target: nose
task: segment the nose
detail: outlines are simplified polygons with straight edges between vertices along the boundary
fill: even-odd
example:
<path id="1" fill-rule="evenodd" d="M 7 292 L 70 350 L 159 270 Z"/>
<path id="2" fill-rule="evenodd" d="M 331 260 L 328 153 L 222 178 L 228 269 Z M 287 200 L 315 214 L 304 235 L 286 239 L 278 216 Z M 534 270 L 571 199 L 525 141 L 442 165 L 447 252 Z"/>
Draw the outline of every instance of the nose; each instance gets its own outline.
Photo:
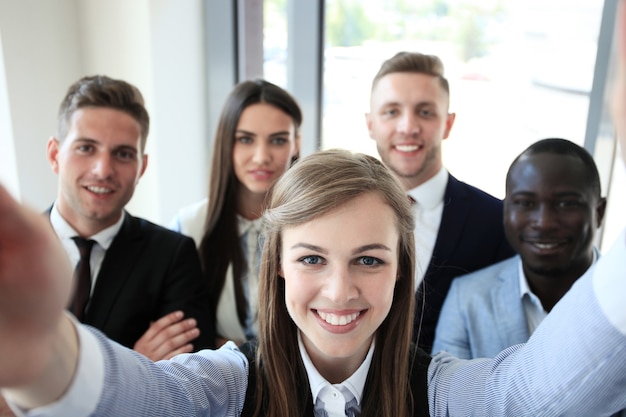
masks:
<path id="1" fill-rule="evenodd" d="M 407 135 L 415 135 L 419 133 L 420 129 L 419 120 L 417 116 L 411 112 L 404 112 L 404 114 L 400 117 L 398 122 L 397 127 L 398 132 Z"/>
<path id="2" fill-rule="evenodd" d="M 558 215 L 555 209 L 552 205 L 548 204 L 540 204 L 537 208 L 533 213 L 533 221 L 534 225 L 538 228 L 550 228 L 557 227 L 558 221 Z"/>
<path id="3" fill-rule="evenodd" d="M 101 153 L 103 154 L 98 155 L 92 168 L 92 172 L 97 175 L 98 178 L 103 179 L 107 179 L 112 177 L 114 172 L 114 167 L 112 159 L 112 156 L 106 153 Z"/>
<path id="4" fill-rule="evenodd" d="M 336 268 L 328 277 L 323 289 L 323 296 L 327 298 L 337 305 L 342 305 L 351 300 L 358 298 L 358 289 L 354 284 L 353 277 L 352 277 L 348 268 L 342 267 L 344 268 Z"/>
<path id="5" fill-rule="evenodd" d="M 261 141 L 259 141 L 254 150 L 253 159 L 254 162 L 261 165 L 268 163 L 270 161 L 271 157 L 269 146 Z"/>

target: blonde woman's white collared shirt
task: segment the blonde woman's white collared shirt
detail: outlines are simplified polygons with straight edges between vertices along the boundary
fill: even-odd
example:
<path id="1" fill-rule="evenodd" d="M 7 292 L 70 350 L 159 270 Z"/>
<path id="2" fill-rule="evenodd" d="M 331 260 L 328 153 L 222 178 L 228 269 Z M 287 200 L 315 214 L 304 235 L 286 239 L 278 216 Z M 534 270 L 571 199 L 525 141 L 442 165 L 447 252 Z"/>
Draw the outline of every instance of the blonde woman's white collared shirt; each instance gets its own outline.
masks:
<path id="1" fill-rule="evenodd" d="M 366 356 L 363 362 L 357 370 L 347 379 L 339 384 L 332 384 L 325 379 L 318 371 L 313 364 L 303 344 L 300 332 L 298 332 L 298 341 L 300 353 L 308 376 L 315 411 L 316 409 L 323 408 L 329 417 L 346 417 L 345 407 L 351 400 L 356 399 L 357 407 L 359 414 L 361 405 L 363 392 L 367 376 L 372 360 L 374 349 L 374 342 L 373 340 Z"/>

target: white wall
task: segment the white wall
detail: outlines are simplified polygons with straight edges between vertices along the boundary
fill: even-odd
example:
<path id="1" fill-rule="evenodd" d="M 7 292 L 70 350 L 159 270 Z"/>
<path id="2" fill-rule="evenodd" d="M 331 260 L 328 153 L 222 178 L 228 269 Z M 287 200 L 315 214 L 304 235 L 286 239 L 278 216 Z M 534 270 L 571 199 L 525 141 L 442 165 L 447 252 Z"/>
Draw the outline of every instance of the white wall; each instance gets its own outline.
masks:
<path id="1" fill-rule="evenodd" d="M 17 185 L 21 200 L 39 209 L 47 208 L 56 194 L 56 180 L 50 169 L 45 157 L 46 140 L 55 133 L 57 107 L 67 87 L 81 72 L 79 54 L 75 0 L 40 1 L 34 0 L 13 1 L 9 0 L 0 0 L 0 31 L 2 35 L 2 49 L 4 69 L 5 96 L 0 99 L 9 105 L 2 117 L 10 120 L 10 126 L 2 125 L 2 134 L 8 131 L 10 136 L 2 138 L 3 149 L 0 153 L 0 163 L 15 166 L 13 178 L 3 178 L 2 182 Z M 5 155 L 5 145 L 9 140 L 13 145 L 6 145 L 7 151 Z M 2 175 L 12 174 L 3 170 Z"/>
<path id="2" fill-rule="evenodd" d="M 150 0 L 150 13 L 152 50 L 151 62 L 153 82 L 152 126 L 158 133 L 158 143 L 151 155 L 151 163 L 156 163 L 159 188 L 158 204 L 161 209 L 160 217 L 168 222 L 179 208 L 205 197 L 208 192 L 208 176 L 210 160 L 210 138 L 214 132 L 208 132 L 208 112 L 205 63 L 204 26 L 201 0 Z"/>
<path id="3" fill-rule="evenodd" d="M 0 30 L 0 183 L 4 185 L 16 198 L 20 199 L 20 193 L 18 179 L 18 174 L 15 148 L 13 140 L 13 130 L 10 111 L 6 79 L 3 60 L 2 34 Z"/>
<path id="4" fill-rule="evenodd" d="M 207 159 L 206 105 L 204 73 L 203 5 L 201 0 L 0 0 L 0 25 L 6 94 L 2 92 L 2 74 L 0 70 L 0 123 L 9 118 L 10 123 L 1 126 L 0 178 L 24 200 L 39 209 L 47 207 L 56 196 L 56 178 L 51 172 L 45 159 L 45 141 L 55 133 L 57 108 L 68 86 L 83 75 L 102 74 L 124 79 L 136 85 L 144 94 L 151 117 L 151 132 L 148 140 L 149 166 L 128 208 L 132 213 L 159 223 L 167 223 L 178 208 L 205 196 L 207 185 Z"/>

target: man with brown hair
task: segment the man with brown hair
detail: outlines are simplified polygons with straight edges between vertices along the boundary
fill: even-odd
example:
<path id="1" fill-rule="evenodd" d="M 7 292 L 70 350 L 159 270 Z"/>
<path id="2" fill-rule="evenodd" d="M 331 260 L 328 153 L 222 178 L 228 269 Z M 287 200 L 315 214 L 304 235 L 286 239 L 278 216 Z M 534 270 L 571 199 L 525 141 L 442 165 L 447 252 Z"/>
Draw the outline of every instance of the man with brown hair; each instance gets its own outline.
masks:
<path id="1" fill-rule="evenodd" d="M 111 338 L 156 360 L 214 345 L 208 306 L 209 299 L 194 244 L 191 239 L 131 215 L 124 210 L 147 166 L 148 158 L 144 152 L 149 129 L 149 117 L 141 94 L 137 88 L 126 82 L 103 76 L 83 77 L 70 87 L 59 109 L 57 135 L 48 140 L 47 157 L 53 170 L 58 176 L 58 197 L 49 211 L 51 223 L 72 262 L 87 268 L 85 283 L 77 279 L 71 309 L 80 321 L 98 328 Z M 86 261 L 81 262 L 81 245 L 87 245 Z"/>
<path id="2" fill-rule="evenodd" d="M 443 65 L 438 57 L 419 53 L 400 52 L 383 63 L 372 84 L 370 112 L 365 115 L 370 137 L 376 141 L 378 153 L 383 161 L 395 174 L 413 201 L 416 221 L 415 237 L 416 247 L 416 291 L 417 305 L 414 330 L 414 336 L 419 346 L 430 352 L 441 307 L 453 278 L 487 266 L 514 255 L 504 236 L 502 216 L 502 202 L 489 194 L 458 180 L 444 168 L 442 158 L 442 141 L 447 139 L 454 123 L 455 114 L 449 112 L 449 84 L 443 73 Z"/>

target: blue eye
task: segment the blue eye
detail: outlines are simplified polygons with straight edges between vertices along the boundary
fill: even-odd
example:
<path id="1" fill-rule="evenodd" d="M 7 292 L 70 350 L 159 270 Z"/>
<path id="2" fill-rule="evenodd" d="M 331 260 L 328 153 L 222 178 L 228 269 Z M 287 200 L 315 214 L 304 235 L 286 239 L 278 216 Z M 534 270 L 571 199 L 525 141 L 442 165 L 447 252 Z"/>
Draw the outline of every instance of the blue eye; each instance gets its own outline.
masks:
<path id="1" fill-rule="evenodd" d="M 239 142 L 243 144 L 248 144 L 253 143 L 253 139 L 247 136 L 242 136 L 235 139 Z"/>
<path id="2" fill-rule="evenodd" d="M 301 257 L 298 261 L 305 264 L 310 265 L 314 265 L 321 264 L 323 259 L 319 256 L 313 255 L 306 255 L 308 256 Z"/>
<path id="3" fill-rule="evenodd" d="M 361 264 L 365 266 L 375 266 L 384 264 L 385 263 L 381 260 L 377 258 L 370 256 L 364 256 L 359 258 L 358 257 L 357 263 Z"/>

